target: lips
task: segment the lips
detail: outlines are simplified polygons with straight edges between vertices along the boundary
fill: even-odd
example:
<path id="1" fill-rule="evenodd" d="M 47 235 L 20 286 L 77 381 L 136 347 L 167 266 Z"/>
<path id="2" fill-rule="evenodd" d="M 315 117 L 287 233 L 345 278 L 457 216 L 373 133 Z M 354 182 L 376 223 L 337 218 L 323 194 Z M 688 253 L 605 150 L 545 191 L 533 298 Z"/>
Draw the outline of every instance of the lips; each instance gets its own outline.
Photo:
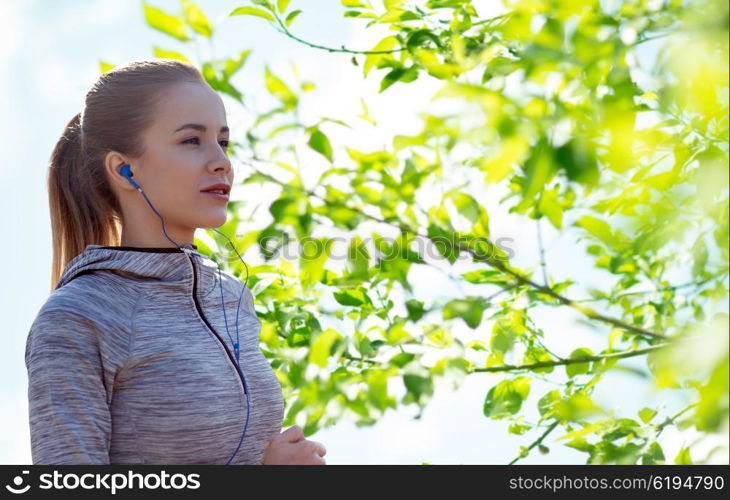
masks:
<path id="1" fill-rule="evenodd" d="M 224 195 L 228 195 L 230 191 L 230 186 L 227 184 L 220 183 L 211 185 L 201 190 L 201 192 L 211 192 Z"/>
<path id="2" fill-rule="evenodd" d="M 210 197 L 221 200 L 228 201 L 230 195 L 216 191 L 206 191 L 202 193 L 205 194 L 209 196 Z"/>

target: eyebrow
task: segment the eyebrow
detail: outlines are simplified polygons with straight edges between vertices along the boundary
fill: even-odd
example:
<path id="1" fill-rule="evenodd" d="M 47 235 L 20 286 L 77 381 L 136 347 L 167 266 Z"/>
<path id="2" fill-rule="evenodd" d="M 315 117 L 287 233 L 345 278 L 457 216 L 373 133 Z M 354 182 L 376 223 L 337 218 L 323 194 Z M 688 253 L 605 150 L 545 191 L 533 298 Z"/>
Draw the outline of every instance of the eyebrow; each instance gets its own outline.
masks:
<path id="1" fill-rule="evenodd" d="M 191 128 L 202 132 L 206 132 L 207 128 L 205 125 L 193 123 L 188 123 L 181 126 L 172 133 L 174 134 L 178 132 L 187 128 Z M 220 132 L 229 132 L 229 126 L 224 126 L 220 128 Z"/>

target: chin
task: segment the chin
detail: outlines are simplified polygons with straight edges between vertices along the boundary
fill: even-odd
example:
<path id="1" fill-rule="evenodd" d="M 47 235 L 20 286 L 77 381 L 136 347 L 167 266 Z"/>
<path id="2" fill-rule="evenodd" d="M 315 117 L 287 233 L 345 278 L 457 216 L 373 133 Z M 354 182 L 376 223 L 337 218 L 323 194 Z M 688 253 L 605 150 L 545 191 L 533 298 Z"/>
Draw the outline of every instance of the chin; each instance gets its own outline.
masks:
<path id="1" fill-rule="evenodd" d="M 206 217 L 205 219 L 196 221 L 193 227 L 204 229 L 210 229 L 217 228 L 223 225 L 227 222 L 228 216 L 227 212 L 222 212 L 220 216 L 216 216 Z"/>

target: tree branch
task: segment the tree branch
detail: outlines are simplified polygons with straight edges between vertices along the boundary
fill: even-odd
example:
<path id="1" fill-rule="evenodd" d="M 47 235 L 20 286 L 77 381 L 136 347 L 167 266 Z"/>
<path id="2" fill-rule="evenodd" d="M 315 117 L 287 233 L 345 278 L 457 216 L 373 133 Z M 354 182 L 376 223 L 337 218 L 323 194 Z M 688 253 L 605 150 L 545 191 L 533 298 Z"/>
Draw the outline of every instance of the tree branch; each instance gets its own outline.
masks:
<path id="1" fill-rule="evenodd" d="M 596 361 L 607 359 L 619 358 L 619 359 L 639 356 L 661 348 L 666 347 L 669 343 L 662 343 L 640 349 L 628 350 L 600 355 L 569 358 L 551 361 L 545 361 L 520 365 L 504 365 L 489 367 L 472 369 L 470 373 L 484 372 L 489 373 L 513 371 L 526 370 L 533 370 L 537 368 L 542 368 L 551 367 Z"/>
<path id="2" fill-rule="evenodd" d="M 401 47 L 396 49 L 386 50 L 369 50 L 365 51 L 348 49 L 344 45 L 339 48 L 335 48 L 312 43 L 298 37 L 290 32 L 289 30 L 276 13 L 273 13 L 280 28 L 276 28 L 286 36 L 309 47 L 324 50 L 333 53 L 339 53 L 362 54 L 366 55 L 371 54 L 387 54 L 400 52 L 407 49 L 406 47 Z"/>
<path id="3" fill-rule="evenodd" d="M 457 240 L 454 247 L 460 251 L 465 251 L 471 255 L 474 260 L 485 263 L 515 278 L 520 284 L 524 284 L 577 310 L 591 319 L 597 320 L 637 334 L 653 338 L 667 340 L 667 335 L 647 330 L 638 326 L 632 325 L 620 320 L 603 315 L 588 307 L 583 306 L 556 292 L 550 287 L 540 285 L 519 273 L 508 267 L 499 259 L 491 258 L 476 254 L 471 248 L 462 246 Z M 356 212 L 369 219 L 385 224 L 397 227 L 403 232 L 407 232 L 432 241 L 430 236 L 417 231 L 399 220 L 395 223 L 369 214 L 341 202 L 323 197 L 311 190 L 302 187 L 292 186 L 279 180 L 274 177 L 259 170 L 254 167 L 255 171 L 264 178 L 289 189 L 296 189 L 310 196 L 321 200 L 327 204 L 341 207 Z M 254 156 L 256 160 L 263 161 L 258 158 Z M 490 245 L 495 246 L 488 239 Z"/>
<path id="4" fill-rule="evenodd" d="M 361 54 L 365 55 L 374 54 L 391 54 L 408 50 L 408 47 L 403 47 L 387 50 L 358 50 L 348 49 L 343 45 L 339 48 L 320 45 L 305 40 L 294 35 L 282 21 L 276 12 L 272 12 L 278 25 L 277 30 L 286 36 L 309 47 L 327 51 L 331 53 L 338 53 Z M 490 23 L 497 20 L 507 17 L 513 13 L 508 13 L 496 16 L 473 23 L 472 26 Z"/>

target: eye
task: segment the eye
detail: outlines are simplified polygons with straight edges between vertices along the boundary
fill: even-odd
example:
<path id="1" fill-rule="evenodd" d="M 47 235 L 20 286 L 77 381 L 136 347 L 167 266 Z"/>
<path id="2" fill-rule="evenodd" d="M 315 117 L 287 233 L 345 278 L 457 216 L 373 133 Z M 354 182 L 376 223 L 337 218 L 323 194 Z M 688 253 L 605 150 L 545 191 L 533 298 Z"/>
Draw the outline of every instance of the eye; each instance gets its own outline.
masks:
<path id="1" fill-rule="evenodd" d="M 218 143 L 225 149 L 229 148 L 229 140 L 222 140 Z M 190 141 L 199 141 L 199 137 L 195 137 L 182 141 L 183 145 L 184 144 L 190 143 Z"/>

